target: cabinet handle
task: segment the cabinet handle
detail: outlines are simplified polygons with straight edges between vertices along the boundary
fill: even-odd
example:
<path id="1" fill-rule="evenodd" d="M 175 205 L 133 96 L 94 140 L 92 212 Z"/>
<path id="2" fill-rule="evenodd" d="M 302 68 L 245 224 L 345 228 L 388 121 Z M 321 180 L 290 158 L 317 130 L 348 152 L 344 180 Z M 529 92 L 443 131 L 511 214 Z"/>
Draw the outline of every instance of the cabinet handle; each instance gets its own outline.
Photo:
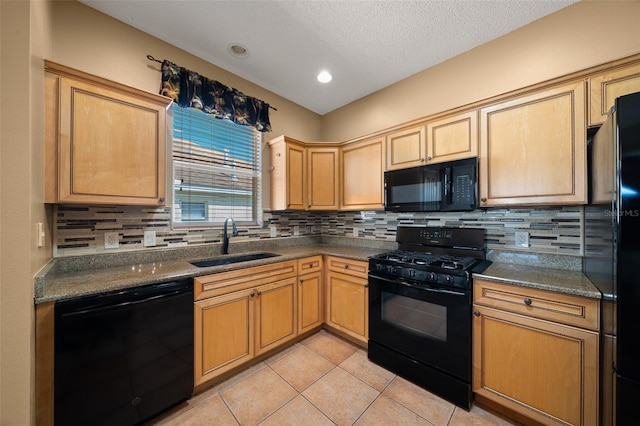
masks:
<path id="1" fill-rule="evenodd" d="M 276 153 L 276 156 L 279 157 L 281 156 L 281 153 Z"/>
<path id="2" fill-rule="evenodd" d="M 428 161 L 432 160 L 432 158 L 433 157 L 429 156 L 427 158 Z"/>
<path id="3" fill-rule="evenodd" d="M 257 291 L 256 294 L 257 296 L 261 296 L 261 292 L 259 291 Z"/>
<path id="4" fill-rule="evenodd" d="M 275 167 L 274 166 L 270 166 L 269 170 L 271 171 L 275 170 Z"/>
<path id="5" fill-rule="evenodd" d="M 369 284 L 368 283 L 364 285 L 365 288 L 369 288 Z"/>
<path id="6" fill-rule="evenodd" d="M 158 201 L 159 203 L 163 203 L 165 202 L 165 198 L 164 197 L 160 197 Z"/>
<path id="7" fill-rule="evenodd" d="M 253 289 L 250 295 L 251 298 L 252 296 L 252 299 L 255 295 L 255 293 Z"/>
<path id="8" fill-rule="evenodd" d="M 524 300 L 524 304 L 528 306 L 531 306 L 532 304 L 532 300 L 529 298 L 525 298 Z"/>
<path id="9" fill-rule="evenodd" d="M 313 263 L 309 263 L 309 267 L 312 268 L 314 266 Z"/>
<path id="10" fill-rule="evenodd" d="M 425 158 L 423 157 L 421 157 L 420 160 L 420 162 L 425 162 Z"/>
<path id="11" fill-rule="evenodd" d="M 479 315 L 481 315 L 479 311 L 475 310 L 477 311 L 474 311 L 474 316 L 479 317 L 481 316 Z"/>
<path id="12" fill-rule="evenodd" d="M 345 266 L 344 264 L 344 269 L 348 269 L 349 267 L 349 266 L 347 263 Z"/>
<path id="13" fill-rule="evenodd" d="M 299 280 L 300 284 L 302 284 L 304 280 L 302 279 Z"/>
<path id="14" fill-rule="evenodd" d="M 481 198 L 481 200 L 483 203 L 487 201 L 487 198 L 483 198 L 485 197 Z"/>

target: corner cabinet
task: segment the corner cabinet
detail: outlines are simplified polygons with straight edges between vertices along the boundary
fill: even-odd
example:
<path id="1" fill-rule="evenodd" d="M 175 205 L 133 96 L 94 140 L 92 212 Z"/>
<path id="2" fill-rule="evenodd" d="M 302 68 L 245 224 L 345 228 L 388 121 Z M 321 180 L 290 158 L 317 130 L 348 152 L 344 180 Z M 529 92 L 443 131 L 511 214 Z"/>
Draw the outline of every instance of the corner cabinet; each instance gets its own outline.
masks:
<path id="1" fill-rule="evenodd" d="M 480 207 L 521 205 L 582 204 L 587 202 L 586 115 L 585 82 L 581 80 L 536 93 L 491 105 L 480 109 L 480 163 L 479 176 Z"/>
<path id="2" fill-rule="evenodd" d="M 473 391 L 480 397 L 541 423 L 551 425 L 597 425 L 598 418 L 599 300 L 592 299 L 476 279 L 474 283 L 473 352 Z"/>
<path id="3" fill-rule="evenodd" d="M 365 344 L 368 342 L 368 263 L 366 262 L 328 256 L 326 262 L 327 279 L 326 284 L 326 310 L 325 321 L 327 325 Z"/>
<path id="4" fill-rule="evenodd" d="M 56 64 L 46 62 L 46 107 L 45 166 L 46 184 L 45 201 L 49 203 L 74 204 L 162 205 L 165 201 L 166 135 L 166 110 L 172 100 L 162 96 L 138 90 Z"/>
<path id="5" fill-rule="evenodd" d="M 270 210 L 337 210 L 339 206 L 339 149 L 335 147 L 322 147 L 317 144 L 312 147 L 292 138 L 281 136 L 268 142 L 271 162 L 270 171 Z"/>
<path id="6" fill-rule="evenodd" d="M 341 169 L 340 180 L 342 189 L 341 196 L 340 210 L 384 210 L 384 181 L 385 155 L 384 136 L 373 139 L 346 145 L 341 148 Z"/>
<path id="7" fill-rule="evenodd" d="M 270 149 L 270 210 L 306 210 L 306 152 L 303 143 L 284 136 L 281 136 L 268 142 Z"/>

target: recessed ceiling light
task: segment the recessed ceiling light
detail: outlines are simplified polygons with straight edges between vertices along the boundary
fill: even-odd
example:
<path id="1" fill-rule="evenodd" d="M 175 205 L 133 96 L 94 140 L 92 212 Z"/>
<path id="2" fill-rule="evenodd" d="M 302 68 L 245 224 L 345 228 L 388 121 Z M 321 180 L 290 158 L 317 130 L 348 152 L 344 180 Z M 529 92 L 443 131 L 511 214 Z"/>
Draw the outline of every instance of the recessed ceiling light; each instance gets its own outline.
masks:
<path id="1" fill-rule="evenodd" d="M 236 44 L 231 44 L 228 46 L 228 50 L 231 55 L 235 57 L 243 59 L 249 57 L 249 50 L 244 46 L 240 44 L 234 43 Z"/>
<path id="2" fill-rule="evenodd" d="M 327 83 L 331 81 L 333 77 L 332 76 L 328 71 L 324 70 L 317 75 L 317 80 L 322 83 Z"/>

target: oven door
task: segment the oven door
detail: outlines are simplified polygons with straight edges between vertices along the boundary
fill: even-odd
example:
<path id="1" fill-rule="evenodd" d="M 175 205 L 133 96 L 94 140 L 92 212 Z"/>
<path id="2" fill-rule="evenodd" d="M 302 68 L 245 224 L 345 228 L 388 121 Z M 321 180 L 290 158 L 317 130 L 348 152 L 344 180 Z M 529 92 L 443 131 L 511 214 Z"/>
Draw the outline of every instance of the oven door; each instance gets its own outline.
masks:
<path id="1" fill-rule="evenodd" d="M 400 278 L 390 279 L 369 274 L 369 339 L 414 360 L 450 374 L 467 382 L 471 381 L 471 299 L 469 290 L 454 290 L 436 286 L 434 287 L 417 286 Z"/>

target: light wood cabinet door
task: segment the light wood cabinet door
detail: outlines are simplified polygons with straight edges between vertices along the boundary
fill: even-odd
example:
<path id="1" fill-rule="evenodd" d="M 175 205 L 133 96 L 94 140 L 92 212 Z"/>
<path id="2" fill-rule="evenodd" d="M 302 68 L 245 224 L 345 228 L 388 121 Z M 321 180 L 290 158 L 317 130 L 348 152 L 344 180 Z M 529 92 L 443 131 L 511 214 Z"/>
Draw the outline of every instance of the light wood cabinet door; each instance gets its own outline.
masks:
<path id="1" fill-rule="evenodd" d="M 337 210 L 339 207 L 339 152 L 338 148 L 328 147 L 326 148 L 320 147 L 306 149 L 308 177 L 307 210 Z"/>
<path id="2" fill-rule="evenodd" d="M 247 289 L 199 301 L 194 304 L 195 356 L 194 380 L 196 386 L 205 382 L 250 360 L 254 355 L 254 307 L 255 289 Z"/>
<path id="3" fill-rule="evenodd" d="M 464 113 L 458 114 L 427 123 L 426 129 L 427 151 L 427 163 L 437 163 L 475 157 L 478 155 L 478 111 L 475 110 Z"/>
<path id="4" fill-rule="evenodd" d="M 56 203 L 136 205 L 163 205 L 165 201 L 166 135 L 166 109 L 171 100 L 161 96 L 147 93 L 128 88 L 109 87 L 100 83 L 69 76 L 60 76 L 50 72 L 46 80 L 47 92 L 46 111 L 47 133 L 47 170 L 46 201 Z"/>
<path id="5" fill-rule="evenodd" d="M 310 273 L 298 276 L 298 333 L 300 334 L 312 329 L 320 326 L 323 322 L 322 275 L 321 271 Z"/>
<path id="6" fill-rule="evenodd" d="M 480 110 L 480 177 L 479 190 L 481 207 L 523 205 L 584 204 L 587 200 L 586 155 L 585 82 L 579 81 L 489 106 Z"/>
<path id="7" fill-rule="evenodd" d="M 366 276 L 366 262 L 362 262 L 334 257 L 327 257 L 327 271 L 325 305 L 326 310 L 325 321 L 328 325 L 366 344 L 368 340 L 368 280 Z"/>
<path id="8" fill-rule="evenodd" d="M 515 314 L 474 305 L 473 340 L 473 390 L 477 394 L 544 424 L 573 425 L 596 425 L 598 417 L 598 333 Z"/>
<path id="9" fill-rule="evenodd" d="M 270 206 L 271 210 L 307 210 L 306 194 L 307 172 L 305 147 L 299 142 L 293 139 L 282 136 L 269 142 L 271 166 L 270 167 Z"/>
<path id="10" fill-rule="evenodd" d="M 604 122 L 616 98 L 620 96 L 640 91 L 640 64 L 635 64 L 616 69 L 610 70 L 592 77 L 589 80 L 589 126 L 594 126 Z"/>
<path id="11" fill-rule="evenodd" d="M 387 153 L 386 164 L 386 170 L 400 169 L 423 165 L 426 160 L 426 129 L 424 125 L 420 125 L 415 127 L 391 133 L 386 136 L 386 149 Z"/>
<path id="12" fill-rule="evenodd" d="M 288 279 L 265 285 L 256 288 L 255 306 L 256 330 L 255 340 L 256 344 L 256 355 L 263 353 L 297 336 L 297 307 L 296 278 Z"/>
<path id="13" fill-rule="evenodd" d="M 340 210 L 379 210 L 384 209 L 384 195 L 383 191 L 385 159 L 384 137 L 374 139 L 347 145 L 341 148 L 341 174 L 340 179 L 342 190 Z"/>

